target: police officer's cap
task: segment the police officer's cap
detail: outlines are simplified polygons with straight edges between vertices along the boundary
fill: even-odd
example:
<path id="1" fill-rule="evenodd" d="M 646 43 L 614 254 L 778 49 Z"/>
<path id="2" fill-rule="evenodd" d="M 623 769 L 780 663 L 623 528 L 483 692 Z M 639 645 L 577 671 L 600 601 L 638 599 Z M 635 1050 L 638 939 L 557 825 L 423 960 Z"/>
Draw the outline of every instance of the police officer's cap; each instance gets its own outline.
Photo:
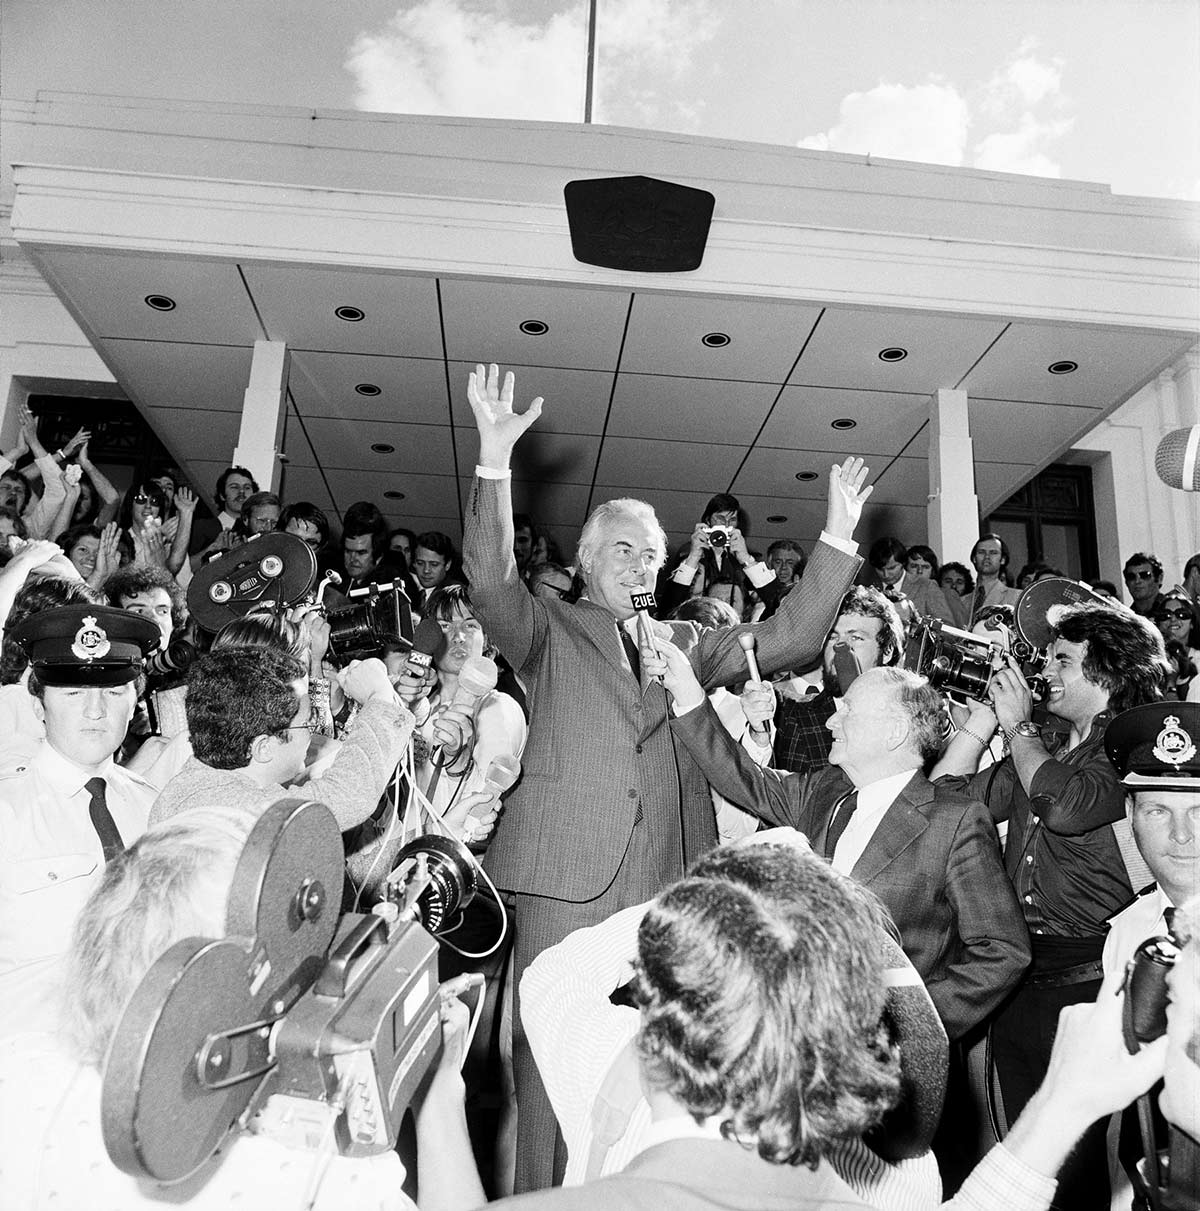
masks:
<path id="1" fill-rule="evenodd" d="M 1200 791 L 1200 703 L 1171 700 L 1137 706 L 1121 713 L 1110 722 L 1105 733 L 1105 749 L 1124 786 L 1131 790 L 1155 788 Z"/>
<path id="2" fill-rule="evenodd" d="M 151 620 L 124 610 L 87 604 L 60 607 L 39 612 L 25 619 L 6 636 L 23 647 L 39 680 L 48 686 L 115 686 L 133 682 L 142 672 L 145 657 L 159 645 L 161 636 L 158 626 Z"/>

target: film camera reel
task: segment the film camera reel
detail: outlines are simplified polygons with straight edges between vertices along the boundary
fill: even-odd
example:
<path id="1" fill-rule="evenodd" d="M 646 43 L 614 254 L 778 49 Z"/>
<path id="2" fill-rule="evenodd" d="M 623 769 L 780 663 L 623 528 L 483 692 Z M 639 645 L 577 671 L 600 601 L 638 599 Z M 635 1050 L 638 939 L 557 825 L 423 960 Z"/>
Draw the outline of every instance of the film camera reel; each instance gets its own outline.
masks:
<path id="1" fill-rule="evenodd" d="M 284 608 L 300 603 L 316 580 L 316 556 L 306 542 L 294 535 L 278 531 L 257 536 L 198 569 L 188 587 L 187 600 L 189 612 L 205 630 L 215 632 L 231 621 L 268 605 Z"/>

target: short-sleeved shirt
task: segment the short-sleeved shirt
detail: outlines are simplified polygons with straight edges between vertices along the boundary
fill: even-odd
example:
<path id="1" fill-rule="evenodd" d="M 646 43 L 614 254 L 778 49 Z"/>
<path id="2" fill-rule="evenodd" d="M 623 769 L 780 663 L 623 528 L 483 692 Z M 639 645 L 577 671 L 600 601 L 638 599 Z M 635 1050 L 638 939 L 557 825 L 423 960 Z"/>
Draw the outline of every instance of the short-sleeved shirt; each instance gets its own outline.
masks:
<path id="1" fill-rule="evenodd" d="M 143 833 L 156 791 L 146 781 L 109 761 L 90 772 L 70 762 L 44 740 L 30 756 L 9 756 L 0 767 L 0 1035 L 45 1027 L 44 1012 L 53 995 L 62 958 L 68 949 L 75 920 L 104 873 L 103 848 L 90 818 L 91 795 L 85 784 L 93 775 L 105 778 L 107 806 L 126 846 Z"/>

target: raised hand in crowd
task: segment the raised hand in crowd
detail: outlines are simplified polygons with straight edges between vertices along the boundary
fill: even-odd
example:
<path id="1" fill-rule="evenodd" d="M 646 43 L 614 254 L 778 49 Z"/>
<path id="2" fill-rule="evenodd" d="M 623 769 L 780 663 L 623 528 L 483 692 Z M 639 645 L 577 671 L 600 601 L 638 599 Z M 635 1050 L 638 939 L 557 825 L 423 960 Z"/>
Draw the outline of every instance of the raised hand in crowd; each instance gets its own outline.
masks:
<path id="1" fill-rule="evenodd" d="M 87 583 L 94 588 L 99 588 L 111 574 L 120 567 L 120 552 L 119 548 L 121 532 L 119 523 L 111 521 L 102 528 L 95 568 Z"/>
<path id="2" fill-rule="evenodd" d="M 865 485 L 869 470 L 861 457 L 846 458 L 841 465 L 833 464 L 830 475 L 827 514 L 825 530 L 831 537 L 848 541 L 852 538 L 866 501 L 873 491 L 873 485 Z"/>
<path id="3" fill-rule="evenodd" d="M 469 376 L 468 396 L 480 436 L 480 465 L 497 470 L 507 470 L 512 450 L 520 438 L 542 413 L 543 397 L 536 397 L 523 414 L 516 414 L 513 409 L 514 375 L 506 372 L 501 383 L 497 364 L 492 363 L 487 369 L 480 363 Z"/>
<path id="4" fill-rule="evenodd" d="M 60 452 L 64 460 L 69 459 L 79 451 L 81 464 L 86 456 L 85 448 L 92 435 L 86 428 L 81 427 L 63 446 Z"/>
<path id="5" fill-rule="evenodd" d="M 145 525 L 132 527 L 130 532 L 134 547 L 134 558 L 136 562 L 167 569 L 167 549 L 161 524 L 156 517 L 147 521 Z"/>

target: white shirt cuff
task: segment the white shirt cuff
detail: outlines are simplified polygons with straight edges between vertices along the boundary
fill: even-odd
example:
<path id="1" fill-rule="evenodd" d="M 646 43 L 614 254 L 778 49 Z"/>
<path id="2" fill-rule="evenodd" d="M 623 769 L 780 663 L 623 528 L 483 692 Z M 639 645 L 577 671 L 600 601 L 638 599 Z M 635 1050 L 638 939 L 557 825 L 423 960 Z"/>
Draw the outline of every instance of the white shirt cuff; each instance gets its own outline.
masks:
<path id="1" fill-rule="evenodd" d="M 759 560 L 744 567 L 744 571 L 752 586 L 756 589 L 760 589 L 775 579 L 775 574 L 763 561 Z"/>
<path id="2" fill-rule="evenodd" d="M 500 470 L 476 465 L 475 470 L 476 477 L 480 479 L 497 480 L 502 480 L 511 479 L 511 469 Z"/>
<path id="3" fill-rule="evenodd" d="M 693 565 L 685 562 L 678 567 L 672 574 L 672 581 L 681 585 L 690 586 L 694 581 L 697 571 L 697 565 Z"/>
<path id="4" fill-rule="evenodd" d="M 834 537 L 827 532 L 823 530 L 820 535 L 819 541 L 823 541 L 838 550 L 850 556 L 857 556 L 859 545 L 856 541 Z"/>
<path id="5" fill-rule="evenodd" d="M 682 709 L 677 701 L 672 700 L 671 710 L 675 717 L 681 717 L 701 708 L 704 704 L 703 697 L 699 702 L 690 707 Z"/>

